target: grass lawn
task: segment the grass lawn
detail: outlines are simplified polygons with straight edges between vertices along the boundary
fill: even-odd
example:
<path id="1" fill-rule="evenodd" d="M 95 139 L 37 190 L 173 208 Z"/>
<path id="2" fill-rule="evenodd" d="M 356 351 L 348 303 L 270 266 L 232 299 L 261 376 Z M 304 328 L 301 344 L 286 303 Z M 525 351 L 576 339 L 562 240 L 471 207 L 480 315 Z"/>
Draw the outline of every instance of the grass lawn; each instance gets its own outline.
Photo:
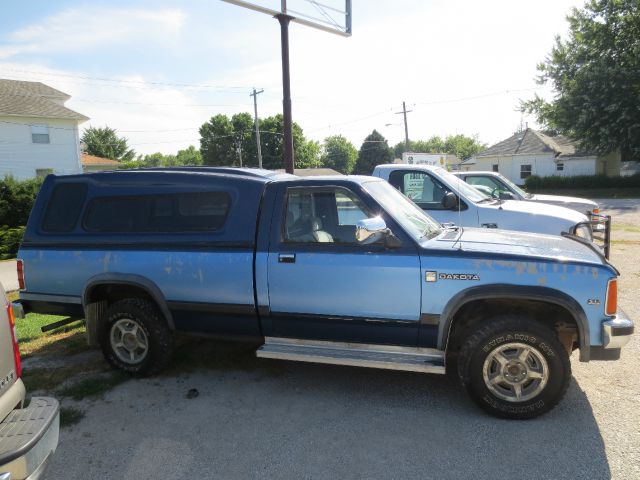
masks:
<path id="1" fill-rule="evenodd" d="M 41 332 L 42 327 L 63 319 L 67 317 L 32 313 L 28 313 L 24 319 L 16 319 L 16 325 L 21 357 L 26 358 L 35 355 L 61 354 L 62 353 L 73 354 L 87 349 L 84 323 L 80 320 L 45 333 Z M 9 301 L 17 300 L 18 292 L 11 292 L 7 294 Z"/>

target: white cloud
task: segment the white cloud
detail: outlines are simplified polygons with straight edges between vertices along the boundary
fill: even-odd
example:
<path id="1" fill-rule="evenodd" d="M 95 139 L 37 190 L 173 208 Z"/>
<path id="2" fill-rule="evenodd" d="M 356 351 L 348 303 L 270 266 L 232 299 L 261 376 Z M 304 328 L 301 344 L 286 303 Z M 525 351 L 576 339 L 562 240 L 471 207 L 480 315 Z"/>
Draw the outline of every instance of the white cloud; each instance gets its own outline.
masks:
<path id="1" fill-rule="evenodd" d="M 28 53 L 40 53 L 61 52 L 66 53 L 90 50 L 99 47 L 125 44 L 138 40 L 161 42 L 172 42 L 180 32 L 186 20 L 186 14 L 180 9 L 167 9 L 153 10 L 91 7 L 84 9 L 68 9 L 44 19 L 40 22 L 13 32 L 9 37 L 10 43 L 0 46 L 0 59 Z"/>
<path id="2" fill-rule="evenodd" d="M 2 78 L 21 80 L 39 81 L 70 95 L 71 99 L 64 105 L 91 118 L 79 127 L 81 132 L 89 126 L 101 127 L 107 125 L 117 130 L 120 135 L 127 138 L 130 146 L 138 153 L 151 153 L 159 151 L 166 153 L 173 153 L 190 145 L 194 145 L 199 148 L 199 126 L 210 118 L 212 107 L 199 107 L 198 91 L 168 86 L 151 85 L 143 76 L 135 75 L 111 77 L 126 83 L 109 82 L 84 81 L 76 79 L 82 72 L 49 68 L 40 64 L 0 62 L 0 70 Z M 218 106 L 215 110 L 233 113 L 236 107 Z M 26 74 L 23 72 L 40 72 Z"/>
<path id="3" fill-rule="evenodd" d="M 534 87 L 535 66 L 549 52 L 555 35 L 567 31 L 565 16 L 571 6 L 580 4 L 583 0 L 539 0 L 539 9 L 513 0 L 437 2 L 403 0 L 402 4 L 354 1 L 354 36 L 346 39 L 292 23 L 290 32 L 293 117 L 311 139 L 321 140 L 331 134 L 344 134 L 357 146 L 376 127 L 393 145 L 405 138 L 401 115 L 396 115 L 405 100 L 412 111 L 409 115 L 409 137 L 423 140 L 433 135 L 478 134 L 483 142 L 494 143 L 510 136 L 522 118 L 515 108 L 520 98 L 532 98 L 534 90 L 516 91 Z M 22 61 L 0 66 L 0 76 L 6 77 L 11 67 L 15 79 L 40 80 L 73 96 L 67 105 L 92 118 L 90 125 L 110 125 L 123 133 L 138 152 L 172 152 L 199 141 L 198 127 L 215 113 L 254 112 L 249 87 L 264 88 L 265 92 L 258 96 L 260 117 L 282 112 L 282 97 L 279 28 L 276 20 L 252 11 L 230 23 L 225 12 L 237 11 L 220 1 L 210 7 L 214 24 L 190 11 L 189 32 L 180 32 L 185 16 L 181 11 L 143 11 L 107 10 L 68 11 L 41 21 L 40 26 L 74 29 L 67 22 L 81 22 L 80 17 L 94 17 L 92 27 L 82 28 L 84 37 L 94 28 L 106 32 L 101 42 L 116 42 L 122 39 L 144 38 L 192 49 L 207 45 L 207 55 L 193 71 L 194 83 L 247 87 L 234 93 L 220 89 L 201 90 L 153 85 L 151 79 L 172 83 L 173 66 L 170 59 L 159 63 L 149 76 L 119 75 L 105 64 L 101 76 L 141 82 L 125 84 L 72 80 L 58 74 L 86 76 L 87 71 L 49 70 L 40 65 L 29 65 Z M 42 44 L 48 33 L 33 26 L 13 34 L 23 43 L 0 46 L 0 53 Z M 56 48 L 65 53 L 76 47 L 60 44 Z M 37 76 L 24 71 L 45 71 L 51 75 Z M 534 127 L 533 118 L 523 117 Z M 180 35 L 180 43 L 169 34 Z M 127 132 L 131 130 L 153 130 L 149 132 Z"/>

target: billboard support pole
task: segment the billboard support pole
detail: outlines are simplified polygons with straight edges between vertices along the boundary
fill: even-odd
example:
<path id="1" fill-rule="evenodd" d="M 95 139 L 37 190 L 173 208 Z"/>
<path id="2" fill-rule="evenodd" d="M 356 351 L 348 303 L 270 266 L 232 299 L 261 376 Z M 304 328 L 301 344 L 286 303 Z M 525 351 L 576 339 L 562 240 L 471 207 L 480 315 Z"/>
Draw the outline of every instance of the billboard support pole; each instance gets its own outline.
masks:
<path id="1" fill-rule="evenodd" d="M 285 14 L 280 14 L 276 16 L 280 24 L 281 31 L 282 67 L 283 95 L 283 114 L 284 126 L 283 130 L 284 154 L 285 171 L 290 174 L 294 174 L 294 157 L 292 127 L 292 113 L 290 83 L 289 49 L 288 28 L 292 17 Z"/>

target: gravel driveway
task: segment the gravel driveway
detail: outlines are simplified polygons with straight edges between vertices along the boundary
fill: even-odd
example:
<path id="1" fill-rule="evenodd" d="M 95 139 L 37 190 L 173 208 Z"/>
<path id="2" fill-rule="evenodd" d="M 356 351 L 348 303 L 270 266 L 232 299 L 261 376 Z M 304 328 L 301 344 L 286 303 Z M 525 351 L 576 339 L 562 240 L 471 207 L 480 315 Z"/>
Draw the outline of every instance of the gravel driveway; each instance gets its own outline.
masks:
<path id="1" fill-rule="evenodd" d="M 219 346 L 217 359 L 202 358 L 207 367 L 191 373 L 180 372 L 149 379 L 128 381 L 96 401 L 85 403 L 86 417 L 76 426 L 63 429 L 48 479 L 105 479 L 281 478 L 518 479 L 640 479 L 640 343 L 636 336 L 623 352 L 621 361 L 582 364 L 572 355 L 574 379 L 565 398 L 557 408 L 541 418 L 520 422 L 490 418 L 474 406 L 461 389 L 441 376 L 254 359 L 248 348 L 231 348 L 225 344 L 206 343 L 209 348 Z M 625 240 L 613 245 L 613 262 L 622 270 L 620 304 L 633 319 L 640 319 L 640 233 L 625 232 Z M 616 223 L 620 214 L 629 225 L 640 203 L 627 200 L 634 211 L 610 207 Z M 198 388 L 199 396 L 187 400 L 186 392 Z"/>

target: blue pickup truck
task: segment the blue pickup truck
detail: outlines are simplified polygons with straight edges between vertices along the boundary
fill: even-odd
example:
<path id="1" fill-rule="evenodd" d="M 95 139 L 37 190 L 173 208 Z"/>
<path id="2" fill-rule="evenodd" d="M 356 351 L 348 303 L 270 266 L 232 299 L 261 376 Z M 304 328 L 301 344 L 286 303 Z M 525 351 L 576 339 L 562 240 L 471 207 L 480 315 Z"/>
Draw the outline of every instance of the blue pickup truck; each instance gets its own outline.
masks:
<path id="1" fill-rule="evenodd" d="M 86 319 L 88 341 L 101 347 L 109 364 L 135 374 L 157 373 L 170 359 L 174 332 L 259 342 L 258 357 L 442 374 L 454 372 L 475 402 L 493 415 L 510 418 L 530 418 L 550 410 L 563 396 L 571 379 L 570 354 L 578 348 L 580 361 L 617 359 L 633 332 L 633 324 L 617 306 L 617 271 L 590 242 L 573 235 L 551 236 L 509 231 L 442 226 L 385 181 L 371 177 L 347 176 L 302 178 L 263 170 L 181 167 L 46 177 L 30 216 L 18 260 L 20 299 L 14 310 L 59 314 Z"/>

